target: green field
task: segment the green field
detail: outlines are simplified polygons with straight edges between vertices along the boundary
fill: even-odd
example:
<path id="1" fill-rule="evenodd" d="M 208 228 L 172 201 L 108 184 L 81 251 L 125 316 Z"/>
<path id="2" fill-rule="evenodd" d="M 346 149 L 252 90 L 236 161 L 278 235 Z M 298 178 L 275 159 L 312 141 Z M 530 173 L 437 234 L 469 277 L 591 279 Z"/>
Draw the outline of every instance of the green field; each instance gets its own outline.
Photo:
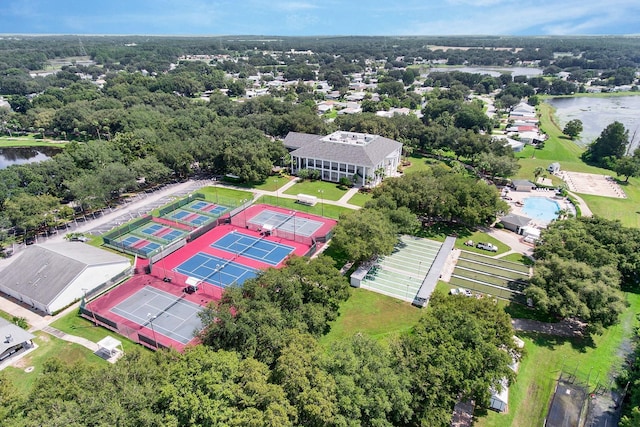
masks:
<path id="1" fill-rule="evenodd" d="M 410 330 L 412 326 L 416 324 L 422 313 L 421 309 L 403 301 L 362 289 L 352 288 L 350 298 L 340 306 L 340 316 L 331 325 L 331 331 L 320 340 L 323 345 L 327 346 L 336 341 L 347 338 L 359 332 L 378 340 L 384 340 L 403 332 Z"/>
<path id="2" fill-rule="evenodd" d="M 34 341 L 39 347 L 35 350 L 22 358 L 19 362 L 19 367 L 7 367 L 3 371 L 11 382 L 15 385 L 19 392 L 25 394 L 31 391 L 36 379 L 42 371 L 44 363 L 48 360 L 55 358 L 67 363 L 84 362 L 98 367 L 107 365 L 109 363 L 82 346 L 55 338 L 43 332 L 37 332 Z M 32 372 L 28 373 L 23 369 L 31 366 L 35 368 Z"/>
<path id="3" fill-rule="evenodd" d="M 121 341 L 125 354 L 135 348 L 146 348 L 135 343 L 121 336 L 114 332 L 99 326 L 97 327 L 90 321 L 79 316 L 76 311 L 73 311 L 52 323 L 51 326 L 70 335 L 80 336 L 96 343 L 107 336 L 111 336 L 115 337 Z"/>
<path id="4" fill-rule="evenodd" d="M 372 197 L 371 193 L 358 192 L 353 196 L 349 199 L 348 203 L 354 205 L 362 207 L 366 204 L 365 203 L 372 199 Z"/>
<path id="5" fill-rule="evenodd" d="M 528 277 L 530 268 L 522 262 L 522 255 L 516 254 L 509 254 L 512 255 L 516 255 L 517 257 L 515 262 L 504 258 L 493 258 L 469 252 L 465 250 L 460 254 L 460 259 L 476 261 L 490 264 L 494 266 L 517 271 Z"/>
<path id="6" fill-rule="evenodd" d="M 48 139 L 42 139 L 38 133 L 26 136 L 16 136 L 12 137 L 6 136 L 0 136 L 0 148 L 19 147 L 52 147 L 63 148 L 69 141 L 59 141 Z"/>
<path id="7" fill-rule="evenodd" d="M 596 336 L 592 344 L 586 340 L 558 338 L 537 334 L 517 333 L 525 342 L 526 355 L 521 363 L 516 382 L 510 387 L 509 410 L 508 414 L 499 414 L 491 411 L 485 416 L 480 418 L 475 425 L 479 427 L 525 427 L 542 425 L 554 390 L 555 384 L 561 370 L 572 373 L 577 367 L 576 374 L 579 381 L 586 382 L 588 378 L 590 386 L 594 388 L 597 377 L 606 385 L 609 381 L 609 374 L 618 370 L 622 362 L 618 350 L 623 341 L 632 337 L 634 328 L 639 324 L 635 314 L 640 311 L 640 295 L 627 293 L 627 300 L 631 307 L 622 314 L 620 324 L 607 329 L 602 336 Z"/>
<path id="8" fill-rule="evenodd" d="M 339 188 L 338 184 L 317 180 L 315 181 L 306 181 L 298 182 L 287 190 L 286 189 L 285 194 L 293 195 L 304 194 L 317 197 L 319 202 L 322 199 L 336 201 L 346 194 L 347 189 Z"/>
<path id="9" fill-rule="evenodd" d="M 196 192 L 204 194 L 207 201 L 223 204 L 228 203 L 232 205 L 233 207 L 241 205 L 244 201 L 253 199 L 253 193 L 249 191 L 227 188 L 220 186 L 208 186 L 200 189 Z"/>

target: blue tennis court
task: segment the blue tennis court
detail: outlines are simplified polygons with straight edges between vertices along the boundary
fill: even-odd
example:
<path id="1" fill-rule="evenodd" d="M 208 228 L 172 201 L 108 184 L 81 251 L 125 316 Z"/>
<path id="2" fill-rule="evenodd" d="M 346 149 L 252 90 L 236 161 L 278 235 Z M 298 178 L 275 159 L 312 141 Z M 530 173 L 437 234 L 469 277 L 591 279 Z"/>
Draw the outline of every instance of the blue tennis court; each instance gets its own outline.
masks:
<path id="1" fill-rule="evenodd" d="M 219 257 L 200 252 L 185 261 L 174 269 L 184 275 L 196 278 L 212 285 L 224 288 L 234 285 L 241 285 L 248 279 L 256 277 L 256 270 Z"/>
<path id="2" fill-rule="evenodd" d="M 215 219 L 211 216 L 207 216 L 192 212 L 182 209 L 178 209 L 173 211 L 166 216 L 168 218 L 182 222 L 184 222 L 194 226 L 200 226 Z"/>
<path id="3" fill-rule="evenodd" d="M 205 201 L 197 200 L 193 202 L 192 201 L 189 205 L 185 206 L 190 209 L 202 211 L 214 216 L 217 217 L 221 216 L 223 213 L 229 210 L 229 208 L 225 206 L 220 205 L 216 205 Z"/>
<path id="4" fill-rule="evenodd" d="M 232 231 L 219 239 L 210 245 L 212 247 L 263 262 L 276 266 L 282 262 L 285 258 L 296 249 L 293 247 L 255 237 L 238 232 Z"/>

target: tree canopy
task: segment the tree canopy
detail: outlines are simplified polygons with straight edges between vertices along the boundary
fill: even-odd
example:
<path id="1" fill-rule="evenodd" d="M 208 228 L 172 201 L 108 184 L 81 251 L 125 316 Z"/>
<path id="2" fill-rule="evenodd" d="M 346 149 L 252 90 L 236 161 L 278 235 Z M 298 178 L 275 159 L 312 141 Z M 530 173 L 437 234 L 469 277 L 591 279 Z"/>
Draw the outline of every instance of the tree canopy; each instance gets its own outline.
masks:
<path id="1" fill-rule="evenodd" d="M 530 286 L 524 291 L 539 309 L 559 317 L 575 317 L 588 323 L 588 333 L 599 333 L 604 328 L 617 323 L 620 313 L 624 310 L 625 302 L 621 289 L 636 289 L 640 283 L 639 266 L 640 230 L 623 227 L 619 222 L 595 217 L 574 219 L 554 222 L 542 233 L 540 243 L 535 246 L 534 253 L 536 264 Z"/>
<path id="2" fill-rule="evenodd" d="M 622 123 L 615 121 L 606 127 L 595 141 L 591 143 L 583 154 L 583 159 L 588 162 L 610 168 L 615 164 L 615 161 L 623 156 L 629 143 L 629 133 Z"/>

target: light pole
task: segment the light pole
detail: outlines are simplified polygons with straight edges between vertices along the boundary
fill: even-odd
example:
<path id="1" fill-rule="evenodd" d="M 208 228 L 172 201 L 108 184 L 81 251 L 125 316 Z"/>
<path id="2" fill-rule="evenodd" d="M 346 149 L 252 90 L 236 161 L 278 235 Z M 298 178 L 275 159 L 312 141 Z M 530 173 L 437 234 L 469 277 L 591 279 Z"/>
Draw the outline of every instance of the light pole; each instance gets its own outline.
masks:
<path id="1" fill-rule="evenodd" d="M 277 185 L 278 180 L 276 179 L 275 178 L 273 182 L 276 184 L 276 206 L 279 206 L 279 187 Z"/>
<path id="2" fill-rule="evenodd" d="M 292 211 L 293 213 L 293 231 L 294 243 L 296 240 L 296 211 Z"/>
<path id="3" fill-rule="evenodd" d="M 243 199 L 243 208 L 244 222 L 245 228 L 248 228 L 247 220 L 246 215 L 246 204 L 248 200 L 247 199 Z"/>
<path id="4" fill-rule="evenodd" d="M 219 276 L 219 279 L 220 287 L 223 287 L 221 276 L 221 269 L 219 264 L 216 264 L 216 268 Z"/>
<path id="5" fill-rule="evenodd" d="M 154 342 L 154 346 L 157 351 L 158 347 L 155 331 L 153 323 L 153 320 L 155 320 L 157 316 L 153 315 L 150 313 L 148 313 L 147 318 L 148 316 L 150 326 L 151 326 Z"/>
<path id="6" fill-rule="evenodd" d="M 318 192 L 321 196 L 321 216 L 324 216 L 324 209 L 323 196 L 324 190 L 320 189 L 319 188 Z"/>
<path id="7" fill-rule="evenodd" d="M 86 288 L 82 288 L 83 293 L 83 297 L 85 306 L 86 306 L 87 300 L 87 293 L 88 289 Z M 95 313 L 92 309 L 91 311 L 94 322 L 94 326 L 97 326 L 97 321 L 95 315 Z"/>

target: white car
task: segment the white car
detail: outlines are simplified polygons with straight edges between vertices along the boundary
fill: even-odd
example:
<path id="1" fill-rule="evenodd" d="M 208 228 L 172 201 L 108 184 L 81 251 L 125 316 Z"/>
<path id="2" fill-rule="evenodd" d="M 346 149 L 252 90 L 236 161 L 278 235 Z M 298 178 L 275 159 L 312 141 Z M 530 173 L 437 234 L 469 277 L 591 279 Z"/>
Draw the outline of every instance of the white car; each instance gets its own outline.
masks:
<path id="1" fill-rule="evenodd" d="M 455 288 L 450 290 L 450 294 L 453 295 L 461 295 L 469 297 L 472 296 L 472 292 L 470 290 L 463 288 Z"/>
<path id="2" fill-rule="evenodd" d="M 497 252 L 498 250 L 497 246 L 496 246 L 491 243 L 481 243 L 483 242 L 479 243 L 475 246 L 478 248 L 492 252 Z"/>

